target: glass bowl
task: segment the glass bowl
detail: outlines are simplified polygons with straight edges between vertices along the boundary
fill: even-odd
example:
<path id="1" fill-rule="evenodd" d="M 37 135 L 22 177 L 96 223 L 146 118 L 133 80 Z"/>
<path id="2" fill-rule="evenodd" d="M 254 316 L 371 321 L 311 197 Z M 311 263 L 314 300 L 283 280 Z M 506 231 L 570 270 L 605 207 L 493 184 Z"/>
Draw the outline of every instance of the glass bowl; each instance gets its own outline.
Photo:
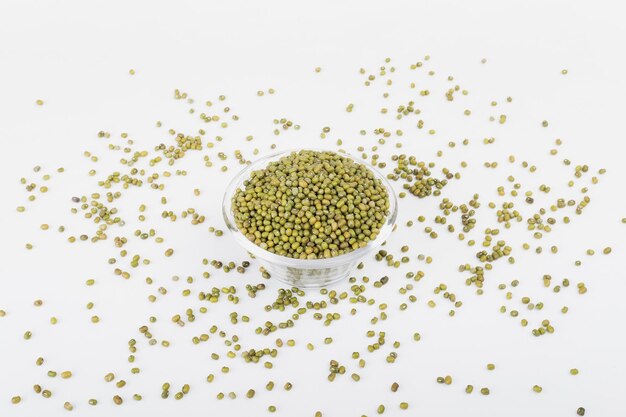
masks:
<path id="1" fill-rule="evenodd" d="M 231 208 L 231 200 L 236 190 L 243 187 L 244 181 L 248 179 L 252 171 L 263 169 L 270 163 L 299 150 L 288 150 L 263 157 L 249 164 L 237 174 L 227 187 L 222 201 L 222 213 L 226 224 L 235 239 L 242 247 L 256 258 L 262 261 L 263 265 L 272 277 L 291 286 L 302 288 L 312 288 L 326 286 L 347 278 L 363 257 L 379 248 L 388 237 L 393 229 L 397 215 L 397 201 L 394 191 L 384 175 L 375 168 L 348 154 L 344 153 L 339 154 L 364 165 L 379 179 L 388 192 L 389 200 L 389 211 L 384 224 L 376 238 L 364 247 L 335 257 L 320 259 L 297 259 L 278 255 L 263 249 L 245 237 L 236 224 Z M 323 151 L 318 149 L 311 149 L 315 151 Z"/>

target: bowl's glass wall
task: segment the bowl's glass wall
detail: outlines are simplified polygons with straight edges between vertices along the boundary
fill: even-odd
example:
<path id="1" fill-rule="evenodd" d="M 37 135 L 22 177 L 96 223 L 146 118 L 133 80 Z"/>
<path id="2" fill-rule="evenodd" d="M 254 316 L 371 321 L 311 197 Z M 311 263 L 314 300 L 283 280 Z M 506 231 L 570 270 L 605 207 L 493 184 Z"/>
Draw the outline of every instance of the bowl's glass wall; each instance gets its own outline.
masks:
<path id="1" fill-rule="evenodd" d="M 389 211 L 385 223 L 377 237 L 365 247 L 342 255 L 326 259 L 305 260 L 295 259 L 277 255 L 261 248 L 246 238 L 237 227 L 234 218 L 231 208 L 231 199 L 237 189 L 243 187 L 244 181 L 248 179 L 252 171 L 264 168 L 267 164 L 298 150 L 291 150 L 274 154 L 257 160 L 246 166 L 232 181 L 228 186 L 224 194 L 222 210 L 227 227 L 240 245 L 257 258 L 263 261 L 263 265 L 272 277 L 290 285 L 304 288 L 325 286 L 346 278 L 362 258 L 376 249 L 386 240 L 393 229 L 397 215 L 397 202 L 395 194 L 388 181 L 378 170 L 354 157 L 347 154 L 341 154 L 367 166 L 382 183 L 386 187 L 389 197 Z"/>

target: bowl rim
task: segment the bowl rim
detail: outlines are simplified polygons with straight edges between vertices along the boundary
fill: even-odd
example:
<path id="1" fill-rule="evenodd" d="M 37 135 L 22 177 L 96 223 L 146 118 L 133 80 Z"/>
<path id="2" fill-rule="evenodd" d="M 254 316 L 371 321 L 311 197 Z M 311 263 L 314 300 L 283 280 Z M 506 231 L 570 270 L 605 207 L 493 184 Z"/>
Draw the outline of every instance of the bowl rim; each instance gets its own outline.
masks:
<path id="1" fill-rule="evenodd" d="M 293 148 L 280 151 L 264 156 L 249 163 L 240 171 L 235 176 L 226 187 L 222 201 L 222 214 L 227 227 L 237 242 L 245 249 L 256 257 L 281 266 L 304 269 L 321 269 L 330 268 L 356 261 L 380 246 L 385 242 L 393 230 L 397 217 L 398 205 L 396 195 L 390 183 L 378 169 L 346 152 L 338 152 L 330 149 L 308 148 Z M 304 150 L 309 150 L 319 152 L 334 152 L 366 166 L 381 182 L 388 192 L 389 200 L 389 213 L 376 238 L 364 247 L 334 257 L 318 259 L 307 259 L 291 258 L 273 253 L 262 248 L 246 238 L 236 225 L 231 208 L 231 199 L 235 191 L 249 176 L 252 171 L 260 169 L 269 163 L 283 156 Z"/>

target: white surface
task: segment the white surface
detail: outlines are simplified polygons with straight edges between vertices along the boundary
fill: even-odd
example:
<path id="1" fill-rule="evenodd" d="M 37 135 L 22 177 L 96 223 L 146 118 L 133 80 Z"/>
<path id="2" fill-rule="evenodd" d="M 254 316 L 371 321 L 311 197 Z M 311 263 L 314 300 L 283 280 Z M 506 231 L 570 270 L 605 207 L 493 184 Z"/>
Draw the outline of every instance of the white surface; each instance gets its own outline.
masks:
<path id="1" fill-rule="evenodd" d="M 319 409 L 327 416 L 374 416 L 377 404 L 386 404 L 388 416 L 575 416 L 577 407 L 586 407 L 588 416 L 621 417 L 626 407 L 623 264 L 626 226 L 619 222 L 626 215 L 623 123 L 625 83 L 624 30 L 619 2 L 512 2 L 490 1 L 468 2 L 239 2 L 3 1 L 0 5 L 0 140 L 2 144 L 0 226 L 0 308 L 8 312 L 0 321 L 0 416 L 66 415 L 63 403 L 71 400 L 78 415 L 266 416 L 268 404 L 276 404 L 279 416 L 312 416 Z M 588 163 L 593 173 L 603 166 L 608 171 L 590 191 L 592 203 L 566 227 L 559 226 L 541 242 L 543 255 L 521 249 L 522 242 L 537 244 L 521 223 L 505 233 L 518 263 L 498 262 L 486 278 L 485 295 L 479 298 L 456 270 L 458 263 L 473 262 L 474 251 L 441 228 L 439 240 L 430 240 L 417 225 L 407 230 L 403 223 L 422 214 L 432 221 L 438 200 L 401 199 L 398 230 L 388 242 L 391 250 L 409 242 L 412 262 L 394 271 L 370 260 L 364 272 L 373 279 L 388 274 L 391 282 L 383 289 L 369 288 L 365 295 L 389 304 L 389 320 L 369 325 L 378 307 L 358 306 L 358 315 L 349 317 L 350 305 L 342 303 L 325 311 L 341 312 L 344 318 L 327 328 L 307 315 L 292 329 L 261 338 L 252 331 L 266 320 L 281 321 L 288 317 L 261 310 L 279 286 L 270 280 L 266 293 L 251 301 L 242 287 L 259 280 L 256 262 L 247 275 L 213 273 L 211 280 L 202 280 L 202 257 L 242 261 L 246 257 L 229 236 L 217 239 L 205 230 L 210 225 L 224 227 L 219 214 L 222 189 L 237 169 L 231 152 L 238 147 L 250 158 L 252 146 L 266 154 L 272 142 L 280 147 L 329 146 L 341 137 L 348 152 L 375 144 L 374 127 L 403 128 L 402 151 L 456 170 L 461 159 L 471 164 L 459 182 L 452 181 L 443 194 L 460 203 L 480 191 L 483 207 L 473 238 L 495 223 L 487 201 L 502 202 L 495 190 L 511 174 L 537 197 L 535 209 L 561 197 L 579 199 L 591 173 L 569 190 L 566 185 L 576 164 Z M 222 132 L 212 124 L 208 136 L 222 134 L 226 139 L 212 150 L 189 155 L 173 168 L 187 169 L 189 176 L 165 179 L 168 208 L 177 212 L 192 206 L 207 216 L 204 226 L 193 226 L 181 218 L 175 224 L 160 218 L 160 195 L 146 187 L 127 191 L 117 205 L 128 220 L 126 229 L 109 228 L 109 240 L 96 244 L 66 243 L 68 235 L 94 232 L 94 225 L 69 212 L 71 196 L 100 191 L 95 181 L 122 167 L 96 133 L 107 129 L 119 144 L 119 133 L 128 131 L 140 151 L 170 140 L 165 129 L 197 132 L 202 103 L 221 94 L 241 120 Z M 217 336 L 196 347 L 189 340 L 215 324 L 239 335 L 244 348 L 271 346 L 276 337 L 296 339 L 297 347 L 281 349 L 273 370 L 225 357 L 227 349 Z M 153 259 L 151 266 L 138 268 L 128 282 L 114 275 L 106 260 L 118 253 L 111 242 L 115 235 L 131 236 L 136 227 L 154 227 L 167 243 L 131 242 L 126 249 Z M 198 308 L 197 291 L 233 284 L 240 288 L 239 306 L 222 301 L 183 329 L 168 320 L 188 307 Z M 375 71 L 387 56 L 396 68 L 393 88 L 363 87 L 359 67 Z M 542 274 L 586 282 L 590 292 L 580 297 L 572 287 L 556 295 L 541 286 Z M 414 128 L 417 117 L 394 121 L 395 108 L 413 97 L 435 137 Z M 399 312 L 406 270 L 424 270 L 427 276 L 414 287 L 418 302 Z M 49 192 L 30 204 L 19 178 L 37 179 L 50 172 Z M 465 303 L 454 318 L 447 317 L 448 305 L 431 291 L 442 281 Z M 149 346 L 137 330 L 152 314 L 160 318 L 151 328 L 156 339 L 169 338 L 172 347 Z M 189 382 L 192 392 L 181 401 L 159 399 L 160 385 L 168 380 L 175 389 Z M 386 331 L 388 344 L 374 355 L 366 352 L 366 330 Z M 449 73 L 471 94 L 448 104 L 443 96 Z M 272 118 L 288 117 L 303 128 L 274 137 Z M 557 333 L 535 339 L 529 329 L 544 318 L 551 318 Z M 196 101 L 197 115 L 187 114 L 188 104 L 171 100 L 174 87 L 188 92 Z M 332 384 L 326 381 L 329 360 L 335 358 L 349 369 Z M 138 375 L 130 375 L 126 342 L 136 337 Z M 526 312 L 518 301 L 522 295 L 546 302 L 543 312 Z M 524 330 L 516 320 L 497 311 L 503 303 L 531 321 Z M 232 310 L 252 315 L 252 323 L 232 326 L 227 319 Z M 121 391 L 102 379 L 111 370 L 129 383 Z M 520 279 L 511 302 L 496 285 Z M 395 365 L 384 359 L 395 339 L 402 342 Z M 74 371 L 72 380 L 47 378 L 48 369 Z M 418 73 L 406 69 L 428 53 L 433 59 Z M 229 172 L 219 173 L 216 152 L 228 153 Z M 55 393 L 46 401 L 31 390 L 35 382 Z M 137 226 L 137 206 L 146 201 L 148 221 Z M 170 292 L 153 304 L 146 300 L 162 285 Z M 368 365 L 359 370 L 349 354 L 360 351 Z M 434 378 L 450 374 L 455 380 L 451 386 L 436 385 Z M 523 159 L 539 167 L 532 176 L 519 167 Z M 508 114 L 506 125 L 488 122 L 489 115 Z M 393 136 L 380 151 L 382 156 L 395 153 Z M 556 137 L 564 141 L 556 157 L 548 156 Z M 333 129 L 324 145 L 318 137 L 323 125 Z M 215 400 L 219 392 L 237 392 L 238 399 Z M 419 252 L 435 258 L 431 266 L 415 260 Z M 201 157 L 208 152 L 217 166 L 204 168 Z M 101 158 L 95 165 L 81 154 L 86 149 Z M 126 401 L 119 408 L 110 400 L 118 391 Z M 433 91 L 427 99 L 416 94 L 423 84 Z M 256 90 L 277 90 L 275 96 L 256 97 Z M 553 188 L 545 197 L 536 188 L 544 182 Z M 481 167 L 484 161 L 499 161 L 496 171 Z M 167 246 L 177 249 L 172 258 L 161 260 Z M 263 387 L 270 378 L 278 385 L 270 394 Z M 483 146 L 482 137 L 496 136 L 496 144 Z M 491 387 L 488 398 L 476 393 L 481 386 Z M 401 400 L 411 403 L 406 413 L 397 409 Z M 281 389 L 287 379 L 295 385 L 290 393 Z M 98 326 L 88 322 L 92 313 L 101 316 Z M 257 390 L 255 399 L 244 398 L 249 387 Z M 9 403 L 13 395 L 23 396 L 20 406 Z M 475 385 L 474 395 L 463 393 L 467 383 Z M 100 399 L 97 408 L 86 405 L 87 398 Z M 545 388 L 539 396 L 530 389 L 535 383 Z M 352 371 L 362 375 L 359 384 L 349 379 Z M 599 252 L 609 244 L 614 252 L 608 257 Z M 505 161 L 509 153 L 518 156 L 514 166 Z M 21 338 L 26 329 L 35 334 L 29 342 Z M 414 331 L 422 333 L 421 343 L 410 340 Z M 343 110 L 350 101 L 356 105 L 352 115 Z M 39 355 L 47 359 L 43 367 L 33 365 Z M 88 277 L 98 280 L 93 288 L 83 285 Z M 134 392 L 145 396 L 139 404 L 130 398 Z M 396 394 L 388 389 L 394 380 L 401 386 Z M 143 283 L 146 275 L 155 278 L 152 288 Z M 208 373 L 217 375 L 214 384 L 204 382 Z M 470 119 L 461 115 L 465 107 L 474 110 Z M 190 286 L 183 281 L 190 274 L 198 280 Z M 547 250 L 554 243 L 560 247 L 557 256 Z M 40 223 L 50 223 L 51 231 L 39 231 Z M 224 364 L 232 369 L 227 376 L 218 371 Z M 437 309 L 427 308 L 428 299 L 437 300 Z M 566 316 L 558 313 L 563 304 L 571 308 Z M 465 136 L 473 142 L 466 148 L 459 144 Z M 315 352 L 306 351 L 307 341 L 316 344 Z M 383 104 L 390 109 L 386 116 L 377 112 Z M 242 139 L 251 133 L 256 138 L 248 145 Z M 18 204 L 28 207 L 25 214 L 15 212 Z M 488 362 L 496 363 L 496 371 L 485 371 Z M 584 254 L 589 247 L 598 252 L 593 258 Z M 219 362 L 209 359 L 212 352 L 221 353 Z M 572 167 L 562 166 L 562 158 L 572 159 Z M 581 371 L 575 378 L 568 373 L 573 366 Z M 61 223 L 68 229 L 62 236 L 56 230 Z M 322 343 L 329 335 L 336 340 L 330 346 Z M 425 69 L 437 71 L 435 77 L 425 77 Z M 419 83 L 416 91 L 406 88 L 411 81 Z M 59 318 L 57 326 L 49 325 L 51 315 Z M 518 199 L 524 214 L 533 213 Z M 193 296 L 179 295 L 188 286 Z M 93 313 L 84 307 L 94 301 Z M 322 299 L 310 291 L 308 299 Z M 32 305 L 40 297 L 43 307 Z"/>

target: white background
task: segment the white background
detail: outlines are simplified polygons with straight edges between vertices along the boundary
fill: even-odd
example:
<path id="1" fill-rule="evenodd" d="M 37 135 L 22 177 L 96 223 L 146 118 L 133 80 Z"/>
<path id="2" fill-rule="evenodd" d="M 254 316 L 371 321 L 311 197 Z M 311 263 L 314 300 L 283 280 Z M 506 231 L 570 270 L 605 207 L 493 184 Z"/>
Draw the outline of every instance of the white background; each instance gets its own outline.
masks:
<path id="1" fill-rule="evenodd" d="M 64 415 L 63 402 L 70 401 L 79 415 L 261 416 L 274 403 L 280 416 L 312 416 L 319 409 L 327 416 L 375 416 L 377 404 L 385 404 L 390 416 L 575 416 L 577 407 L 585 406 L 588 416 L 623 416 L 626 408 L 623 257 L 625 252 L 624 143 L 623 131 L 625 74 L 623 11 L 619 2 L 438 1 L 254 2 L 230 1 L 64 1 L 46 2 L 1 0 L 0 5 L 0 231 L 0 308 L 8 313 L 0 319 L 0 416 Z M 391 282 L 383 289 L 369 288 L 365 296 L 376 298 L 376 306 L 358 306 L 358 315 L 350 317 L 348 303 L 327 309 L 344 317 L 327 328 L 306 314 L 293 329 L 261 338 L 252 331 L 266 320 L 283 321 L 288 315 L 263 312 L 279 284 L 269 280 L 266 293 L 252 301 L 245 295 L 244 284 L 259 282 L 256 262 L 246 275 L 214 273 L 209 281 L 202 280 L 201 258 L 244 261 L 245 255 L 228 235 L 218 239 L 205 230 L 209 225 L 224 228 L 220 215 L 221 192 L 237 169 L 232 150 L 240 148 L 249 159 L 255 146 L 265 155 L 273 142 L 280 149 L 310 146 L 334 148 L 338 137 L 350 153 L 362 144 L 370 155 L 376 127 L 405 130 L 402 138 L 392 137 L 378 152 L 385 157 L 396 152 L 395 143 L 403 142 L 402 151 L 457 171 L 461 160 L 469 162 L 461 181 L 450 183 L 443 195 L 460 204 L 479 191 L 483 206 L 473 237 L 480 243 L 482 229 L 497 226 L 487 202 L 503 203 L 494 191 L 511 175 L 537 197 L 533 208 L 516 199 L 525 216 L 561 197 L 581 199 L 580 190 L 602 166 L 608 171 L 590 191 L 591 204 L 567 226 L 557 225 L 552 233 L 537 243 L 522 223 L 503 234 L 517 261 L 513 266 L 501 260 L 486 277 L 485 294 L 480 298 L 456 270 L 458 264 L 472 262 L 479 245 L 471 249 L 439 227 L 439 240 L 428 239 L 419 223 L 407 230 L 405 222 L 424 214 L 432 224 L 439 199 L 401 199 L 398 228 L 387 243 L 392 252 L 409 243 L 412 262 L 396 270 L 370 260 L 362 272 L 375 279 L 387 273 Z M 190 174 L 165 180 L 169 211 L 194 207 L 207 216 L 206 224 L 194 227 L 180 217 L 176 224 L 161 219 L 160 195 L 147 188 L 126 191 L 118 204 L 128 227 L 109 229 L 106 242 L 68 244 L 68 235 L 94 232 L 94 225 L 69 212 L 72 196 L 100 192 L 95 181 L 122 167 L 96 132 L 108 130 L 118 145 L 120 132 L 128 132 L 140 151 L 171 140 L 165 129 L 192 133 L 205 126 L 196 118 L 208 98 L 216 103 L 219 94 L 242 120 L 222 130 L 212 125 L 207 136 L 225 136 L 215 149 L 189 155 L 174 166 Z M 271 346 L 276 337 L 296 339 L 297 347 L 281 349 L 273 370 L 225 357 L 227 349 L 217 336 L 197 347 L 189 340 L 214 324 L 239 337 L 244 348 Z M 136 227 L 155 228 L 167 241 L 161 245 L 132 241 L 127 250 L 152 259 L 151 266 L 138 268 L 128 282 L 114 275 L 106 260 L 119 252 L 111 245 L 114 235 L 131 236 Z M 242 301 L 237 307 L 223 300 L 183 330 L 169 321 L 171 315 L 198 308 L 197 291 L 236 284 Z M 396 68 L 393 87 L 363 87 L 362 66 L 374 74 L 388 56 Z M 419 301 L 398 312 L 405 272 L 420 269 L 427 275 L 413 290 Z M 414 99 L 434 137 L 414 128 L 417 118 L 394 121 L 395 107 Z M 588 294 L 579 297 L 573 286 L 557 294 L 541 286 L 542 275 L 588 284 Z M 159 317 L 152 334 L 172 341 L 172 347 L 148 346 L 137 330 L 151 314 Z M 29 203 L 19 177 L 40 184 L 44 172 L 51 174 L 50 191 Z M 442 281 L 465 303 L 451 319 L 447 302 L 431 292 Z M 168 380 L 175 389 L 189 382 L 192 392 L 181 401 L 159 399 L 160 385 Z M 380 353 L 367 354 L 367 330 L 386 331 L 387 343 Z M 303 128 L 274 137 L 272 118 L 288 117 Z M 130 375 L 126 342 L 137 338 L 139 375 Z M 535 339 L 529 330 L 545 317 L 553 321 L 556 333 Z M 331 384 L 326 379 L 330 358 L 345 364 L 349 371 Z M 471 93 L 448 104 L 442 93 L 456 82 Z M 588 164 L 591 172 L 570 189 L 566 186 L 576 164 Z M 546 303 L 543 311 L 527 311 L 518 300 L 524 296 Z M 230 325 L 227 314 L 234 311 L 252 316 L 251 324 Z M 381 302 L 389 304 L 388 321 L 369 324 Z M 111 370 L 128 383 L 121 391 L 102 379 Z M 401 342 L 396 363 L 390 366 L 384 359 L 394 340 Z M 496 286 L 519 279 L 511 302 Z M 70 381 L 46 377 L 49 369 L 74 371 Z M 172 99 L 176 87 L 197 100 L 193 106 Z M 36 382 L 55 393 L 45 400 L 31 390 Z M 418 74 L 407 69 L 427 54 L 432 58 Z M 146 300 L 161 285 L 170 292 L 153 304 Z M 503 304 L 521 311 L 517 320 L 497 311 Z M 228 173 L 219 172 L 218 151 L 228 154 Z M 360 351 L 368 365 L 359 370 L 349 354 Z M 520 249 L 523 242 L 545 247 L 542 255 Z M 148 204 L 146 223 L 136 222 L 140 203 Z M 238 399 L 215 400 L 217 392 L 237 392 Z M 487 120 L 503 112 L 509 117 L 505 126 Z M 452 386 L 435 384 L 436 376 L 452 375 Z M 539 168 L 533 175 L 519 167 L 523 159 Z M 564 140 L 557 156 L 548 155 L 557 137 Z M 325 143 L 318 137 L 323 125 L 333 127 Z M 416 260 L 418 253 L 434 257 L 431 266 Z M 255 91 L 276 88 L 276 95 L 258 97 Z M 96 164 L 81 155 L 85 150 L 101 157 Z M 277 383 L 271 394 L 262 388 L 270 378 Z M 119 392 L 126 402 L 118 407 L 110 399 Z M 205 153 L 216 163 L 211 169 L 202 166 Z M 547 196 L 536 190 L 541 183 L 553 187 Z M 495 171 L 482 167 L 484 161 L 499 161 Z M 175 256 L 162 260 L 166 247 L 176 248 Z M 416 93 L 420 88 L 432 89 L 427 100 Z M 482 146 L 482 137 L 496 137 L 494 145 Z M 488 398 L 476 393 L 484 385 L 492 390 Z M 9 403 L 14 394 L 23 396 L 20 406 Z M 92 313 L 101 316 L 98 326 L 88 322 Z M 255 399 L 244 398 L 249 387 L 257 390 Z M 410 402 L 410 410 L 399 412 L 400 401 Z M 473 395 L 463 393 L 466 383 L 476 387 Z M 204 382 L 209 372 L 217 374 L 214 384 Z M 423 335 L 419 344 L 410 339 L 416 330 Z M 531 321 L 527 329 L 518 325 L 521 316 Z M 43 367 L 33 365 L 39 355 L 47 359 Z M 614 247 L 610 256 L 600 254 L 605 245 Z M 26 329 L 34 333 L 30 342 L 21 338 Z M 388 389 L 394 380 L 401 386 L 396 394 Z M 358 384 L 349 378 L 352 371 L 362 375 Z M 286 380 L 295 384 L 291 392 L 282 390 Z M 531 391 L 534 383 L 545 388 L 540 395 Z M 90 408 L 87 398 L 98 398 L 100 405 Z M 92 288 L 83 284 L 88 277 L 98 280 Z M 348 102 L 356 104 L 353 114 L 344 111 Z M 156 280 L 151 288 L 143 282 L 146 275 Z M 133 392 L 145 396 L 142 402 L 132 401 Z M 232 369 L 227 376 L 218 371 L 224 364 Z M 183 281 L 189 274 L 197 279 L 191 286 Z M 547 249 L 554 243 L 560 247 L 555 256 Z M 179 295 L 185 287 L 193 291 L 189 298 Z M 564 304 L 571 308 L 567 316 L 558 312 Z M 425 304 L 432 298 L 439 305 L 433 310 Z M 488 362 L 496 363 L 496 371 L 485 371 Z M 474 112 L 469 119 L 461 114 L 466 107 Z M 209 359 L 212 352 L 221 353 L 219 362 Z M 459 145 L 463 137 L 472 140 L 469 147 Z M 43 222 L 52 226 L 46 233 L 38 228 Z M 516 164 L 507 163 L 509 153 L 517 156 Z M 91 313 L 84 307 L 90 300 L 96 304 Z M 316 344 L 314 353 L 305 349 L 307 342 Z M 44 300 L 43 307 L 33 307 L 35 298 Z M 584 254 L 588 248 L 597 250 L 593 258 Z M 309 290 L 309 300 L 322 297 Z M 581 375 L 568 375 L 575 366 Z M 321 342 L 332 335 L 332 345 Z"/>

